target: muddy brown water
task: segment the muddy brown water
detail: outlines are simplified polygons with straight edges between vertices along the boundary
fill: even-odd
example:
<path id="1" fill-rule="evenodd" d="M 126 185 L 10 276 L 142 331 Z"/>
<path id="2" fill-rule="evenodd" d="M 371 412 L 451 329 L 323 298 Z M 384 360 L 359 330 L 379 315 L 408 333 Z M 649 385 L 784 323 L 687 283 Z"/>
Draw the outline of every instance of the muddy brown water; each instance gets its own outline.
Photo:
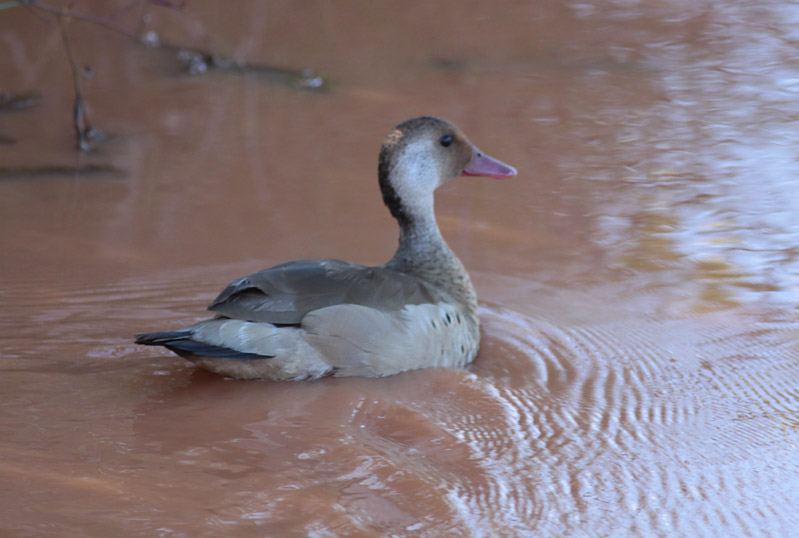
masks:
<path id="1" fill-rule="evenodd" d="M 468 4 L 281 2 L 190 2 L 182 12 L 151 7 L 148 25 L 168 41 L 260 64 L 315 69 L 332 83 L 328 92 L 303 91 L 254 73 L 179 74 L 172 54 L 143 47 L 104 29 L 73 20 L 66 25 L 79 63 L 91 65 L 94 76 L 82 82 L 94 125 L 114 137 L 83 157 L 74 152 L 70 118 L 72 86 L 58 28 L 23 7 L 0 12 L 0 91 L 40 93 L 36 107 L 0 113 L 0 156 L 0 167 L 14 170 L 0 178 L 0 390 L 0 534 L 7 536 L 470 536 L 791 536 L 799 529 L 799 219 L 797 12 L 794 6 L 766 1 L 710 4 L 673 0 L 660 2 L 505 2 Z M 441 229 L 474 277 L 485 331 L 481 353 L 471 368 L 416 371 L 384 379 L 339 379 L 290 383 L 229 381 L 199 371 L 164 351 L 132 345 L 133 333 L 178 327 L 204 317 L 204 306 L 230 279 L 291 259 L 334 257 L 374 265 L 393 253 L 397 228 L 380 201 L 375 179 L 377 148 L 392 125 L 418 114 L 436 114 L 454 121 L 485 151 L 516 166 L 521 174 L 510 182 L 466 177 L 444 187 L 436 199 Z M 117 172 L 58 173 L 57 167 L 109 166 Z M 75 2 L 74 9 L 102 15 L 108 4 Z M 125 13 L 119 23 L 135 28 L 135 13 Z M 19 173 L 45 165 L 50 172 Z"/>

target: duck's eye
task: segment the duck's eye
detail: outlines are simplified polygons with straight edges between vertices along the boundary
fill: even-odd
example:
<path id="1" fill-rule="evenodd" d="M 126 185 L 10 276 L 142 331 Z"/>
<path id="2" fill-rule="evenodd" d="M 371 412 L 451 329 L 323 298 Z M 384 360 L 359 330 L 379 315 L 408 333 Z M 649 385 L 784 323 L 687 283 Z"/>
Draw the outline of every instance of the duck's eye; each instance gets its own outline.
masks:
<path id="1" fill-rule="evenodd" d="M 439 141 L 442 146 L 444 147 L 448 147 L 452 144 L 453 140 L 453 139 L 452 135 L 447 134 L 447 135 L 442 136 Z"/>

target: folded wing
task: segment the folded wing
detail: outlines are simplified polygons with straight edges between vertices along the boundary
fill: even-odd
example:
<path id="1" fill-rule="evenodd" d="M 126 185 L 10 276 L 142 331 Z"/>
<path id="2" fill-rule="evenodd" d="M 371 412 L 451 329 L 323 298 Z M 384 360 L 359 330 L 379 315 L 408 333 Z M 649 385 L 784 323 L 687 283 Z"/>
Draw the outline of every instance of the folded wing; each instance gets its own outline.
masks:
<path id="1" fill-rule="evenodd" d="M 381 267 L 366 267 L 337 260 L 301 260 L 286 263 L 253 274 L 232 282 L 209 306 L 209 310 L 230 318 L 248 321 L 264 322 L 280 325 L 298 325 L 309 312 L 340 304 L 354 304 L 385 311 L 400 310 L 407 305 L 434 304 L 451 300 L 444 292 L 415 277 Z"/>

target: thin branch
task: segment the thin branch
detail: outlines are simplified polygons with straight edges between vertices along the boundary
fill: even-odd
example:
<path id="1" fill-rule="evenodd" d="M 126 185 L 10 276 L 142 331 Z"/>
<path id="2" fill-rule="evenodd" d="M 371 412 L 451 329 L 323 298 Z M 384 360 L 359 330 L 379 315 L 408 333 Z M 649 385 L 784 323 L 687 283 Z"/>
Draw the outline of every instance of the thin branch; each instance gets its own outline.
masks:
<path id="1" fill-rule="evenodd" d="M 77 139 L 77 146 L 84 151 L 89 150 L 93 141 L 103 138 L 103 134 L 91 126 L 81 87 L 81 74 L 75 58 L 65 25 L 65 21 L 78 20 L 94 24 L 135 39 L 138 35 L 115 22 L 116 18 L 145 5 L 152 4 L 173 9 L 182 9 L 186 3 L 182 0 L 133 0 L 102 17 L 91 15 L 57 7 L 39 0 L 12 0 L 10 1 L 0 1 L 0 10 L 22 6 L 30 11 L 39 18 L 44 19 L 43 13 L 48 13 L 54 16 L 58 24 L 62 40 L 72 73 L 75 96 L 73 106 L 73 124 Z M 141 30 L 141 19 L 137 30 Z"/>
<path id="2" fill-rule="evenodd" d="M 30 13 L 41 21 L 48 25 L 52 23 L 47 14 L 41 12 L 27 3 L 23 3 L 22 6 Z"/>
<path id="3" fill-rule="evenodd" d="M 145 4 L 149 3 L 149 0 L 135 0 L 109 13 L 106 18 L 110 20 L 116 19 L 119 16 L 129 12 Z"/>
<path id="4" fill-rule="evenodd" d="M 7 2 L 0 3 L 0 9 L 10 8 L 23 5 L 56 15 L 56 16 L 70 18 L 87 22 L 101 26 L 109 30 L 114 31 L 135 39 L 138 36 L 133 32 L 117 24 L 114 19 L 119 16 L 147 3 L 178 10 L 185 6 L 185 1 L 161 0 L 135 0 L 115 10 L 103 17 L 99 17 L 91 15 L 57 7 L 43 2 L 39 0 L 15 0 Z"/>
<path id="5" fill-rule="evenodd" d="M 64 24 L 63 16 L 58 15 L 57 19 L 61 33 L 63 43 L 72 72 L 75 95 L 73 106 L 73 123 L 76 134 L 78 147 L 85 152 L 90 149 L 90 137 L 92 130 L 85 105 L 83 99 L 80 81 L 80 74 Z"/>
<path id="6" fill-rule="evenodd" d="M 115 24 L 107 17 L 97 17 L 90 15 L 66 10 L 49 5 L 36 0 L 27 0 L 26 4 L 30 6 L 55 15 L 59 17 L 65 17 L 92 23 L 122 34 L 132 38 L 136 38 L 136 35 L 124 28 Z"/>
<path id="7" fill-rule="evenodd" d="M 173 9 L 179 10 L 184 8 L 186 4 L 186 0 L 175 1 L 171 0 L 145 0 L 150 3 Z"/>

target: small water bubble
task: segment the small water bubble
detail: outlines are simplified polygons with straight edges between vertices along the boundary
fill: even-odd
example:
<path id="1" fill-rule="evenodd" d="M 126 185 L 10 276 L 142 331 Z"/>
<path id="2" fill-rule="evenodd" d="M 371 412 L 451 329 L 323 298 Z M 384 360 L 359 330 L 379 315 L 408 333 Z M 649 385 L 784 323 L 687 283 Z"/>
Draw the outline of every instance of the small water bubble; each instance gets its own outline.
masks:
<path id="1" fill-rule="evenodd" d="M 320 76 L 316 76 L 318 77 L 314 77 L 307 79 L 305 79 L 304 84 L 306 87 L 313 88 L 321 88 L 324 83 L 324 79 Z"/>
<path id="2" fill-rule="evenodd" d="M 186 64 L 186 68 L 189 74 L 194 75 L 199 75 L 204 74 L 209 70 L 208 62 L 205 56 L 196 52 L 188 50 L 181 50 L 178 54 L 179 59 Z"/>
<path id="3" fill-rule="evenodd" d="M 145 32 L 140 38 L 140 42 L 144 45 L 152 48 L 156 48 L 161 45 L 160 38 L 156 31 L 152 31 Z"/>
<path id="4" fill-rule="evenodd" d="M 188 70 L 189 74 L 193 75 L 197 75 L 204 74 L 208 71 L 208 65 L 205 61 L 201 60 L 192 60 L 189 65 L 189 69 Z"/>
<path id="5" fill-rule="evenodd" d="M 314 73 L 314 71 L 310 69 L 303 69 L 300 74 L 301 77 L 299 82 L 301 86 L 307 88 L 316 89 L 321 88 L 324 84 L 324 78 Z"/>

